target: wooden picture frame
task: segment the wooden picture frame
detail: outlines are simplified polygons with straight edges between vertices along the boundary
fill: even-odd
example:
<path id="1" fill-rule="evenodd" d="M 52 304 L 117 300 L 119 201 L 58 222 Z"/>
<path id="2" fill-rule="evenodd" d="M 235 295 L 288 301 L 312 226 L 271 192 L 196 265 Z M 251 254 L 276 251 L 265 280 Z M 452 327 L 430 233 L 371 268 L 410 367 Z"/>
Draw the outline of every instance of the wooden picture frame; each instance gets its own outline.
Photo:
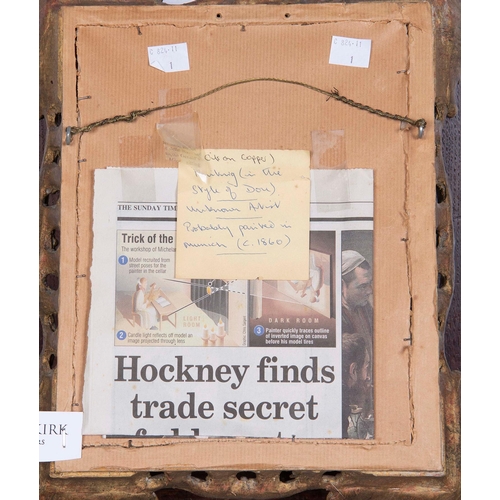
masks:
<path id="1" fill-rule="evenodd" d="M 447 309 L 452 289 L 452 239 L 444 236 L 451 234 L 450 199 L 442 194 L 447 192 L 442 160 L 439 154 L 434 160 L 438 201 L 436 205 L 437 261 L 440 282 L 437 292 L 437 322 L 442 341 L 438 342 L 440 399 L 447 425 L 443 426 L 442 443 L 444 454 L 443 468 L 437 467 L 429 473 L 418 469 L 411 474 L 385 467 L 372 472 L 350 466 L 332 473 L 325 456 L 320 467 L 290 467 L 281 471 L 252 466 L 251 471 L 225 470 L 220 466 L 208 465 L 206 477 L 198 471 L 206 469 L 199 462 L 193 470 L 186 471 L 181 464 L 165 473 L 156 465 L 151 468 L 152 474 L 141 464 L 141 472 L 121 468 L 85 471 L 40 463 L 41 497 L 54 494 L 60 498 L 71 498 L 75 490 L 91 495 L 104 487 L 109 493 L 119 497 L 126 492 L 138 498 L 154 498 L 163 488 L 179 488 L 206 496 L 252 498 L 276 498 L 311 489 L 324 489 L 334 498 L 341 492 L 342 497 L 349 498 L 363 492 L 387 498 L 387 485 L 397 485 L 398 491 L 391 490 L 394 498 L 400 498 L 417 488 L 424 499 L 437 491 L 444 497 L 459 489 L 458 447 L 459 433 L 458 421 L 459 407 L 458 397 L 459 375 L 448 370 L 443 354 L 442 339 Z M 41 321 L 43 329 L 43 346 L 40 365 L 41 379 L 40 388 L 41 410 L 70 409 L 81 402 L 80 388 L 71 396 L 61 383 L 70 374 L 68 360 L 60 355 L 68 352 L 68 342 L 61 343 L 61 335 L 68 335 L 68 303 L 63 314 L 61 331 L 60 294 L 74 293 L 75 285 L 68 286 L 65 276 L 68 266 L 73 268 L 73 257 L 67 246 L 60 245 L 62 229 L 68 228 L 68 217 L 73 217 L 74 198 L 68 197 L 64 181 L 61 189 L 61 162 L 78 162 L 82 157 L 64 150 L 66 106 L 74 104 L 60 98 L 67 83 L 62 67 L 66 64 L 63 36 L 71 31 L 71 23 L 60 19 L 61 7 L 75 7 L 76 22 L 81 22 L 93 8 L 78 10 L 78 2 L 62 2 L 48 9 L 45 20 L 41 58 L 42 92 L 41 108 L 48 125 L 41 185 L 41 242 L 43 259 L 41 266 Z M 438 143 L 444 118 L 447 113 L 453 114 L 453 96 L 451 90 L 454 81 L 458 55 L 450 47 L 436 43 L 434 57 L 447 53 L 445 71 L 442 66 L 438 72 L 435 94 L 437 117 L 426 133 L 433 132 Z M 290 7 L 289 11 L 307 17 L 308 12 Z M 79 255 L 84 260 L 79 269 L 88 270 L 84 254 Z M 206 9 L 215 16 L 219 14 L 214 6 Z M 88 299 L 83 299 L 82 310 L 88 309 Z M 81 205 L 81 216 L 87 217 L 85 205 Z M 76 279 L 85 279 L 86 271 L 77 274 Z M 435 10 L 434 19 L 445 14 Z M 434 21 L 433 30 L 438 30 L 438 23 Z M 82 191 L 82 196 L 88 198 L 89 192 Z M 128 157 L 123 164 L 135 161 Z M 62 61 L 57 55 L 62 48 Z M 281 14 L 289 14 L 283 6 Z M 220 11 L 225 15 L 226 9 L 221 6 Z M 448 18 L 450 24 L 458 21 Z M 59 277 L 59 287 L 54 283 Z M 125 441 L 118 446 L 127 446 Z M 71 179 L 69 186 L 77 180 Z M 76 371 L 82 375 L 81 367 Z"/>

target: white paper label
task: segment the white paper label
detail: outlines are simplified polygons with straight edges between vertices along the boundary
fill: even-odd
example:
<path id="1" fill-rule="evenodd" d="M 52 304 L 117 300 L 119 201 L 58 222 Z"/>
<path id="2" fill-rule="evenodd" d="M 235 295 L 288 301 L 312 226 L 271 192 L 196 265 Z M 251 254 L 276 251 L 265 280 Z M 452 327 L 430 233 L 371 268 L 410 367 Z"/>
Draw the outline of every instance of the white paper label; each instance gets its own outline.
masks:
<path id="1" fill-rule="evenodd" d="M 371 39 L 359 39 L 335 36 L 333 36 L 332 39 L 329 63 L 337 65 L 356 67 L 368 68 L 370 59 L 371 47 Z"/>
<path id="2" fill-rule="evenodd" d="M 148 47 L 149 65 L 166 73 L 190 70 L 188 54 L 187 43 L 181 43 L 177 44 L 174 44 Z"/>
<path id="3" fill-rule="evenodd" d="M 45 462 L 76 459 L 81 458 L 82 448 L 82 432 L 83 412 L 39 412 L 39 462 Z"/>
<path id="4" fill-rule="evenodd" d="M 189 3 L 191 3 L 196 0 L 163 0 L 162 3 L 170 5 L 183 5 Z"/>

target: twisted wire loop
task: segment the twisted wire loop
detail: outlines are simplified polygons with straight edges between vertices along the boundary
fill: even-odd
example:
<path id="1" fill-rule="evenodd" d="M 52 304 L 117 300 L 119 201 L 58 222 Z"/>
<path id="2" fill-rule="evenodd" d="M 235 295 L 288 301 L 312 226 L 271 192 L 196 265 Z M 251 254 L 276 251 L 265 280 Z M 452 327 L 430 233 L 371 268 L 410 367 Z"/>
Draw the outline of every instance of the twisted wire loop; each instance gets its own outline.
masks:
<path id="1" fill-rule="evenodd" d="M 415 120 L 408 117 L 383 111 L 354 101 L 344 96 L 340 95 L 337 89 L 329 91 L 302 82 L 277 78 L 266 77 L 241 80 L 225 84 L 194 97 L 174 103 L 146 109 L 132 111 L 125 115 L 118 115 L 97 121 L 82 127 L 66 127 L 66 143 L 69 144 L 73 135 L 86 133 L 96 128 L 106 125 L 119 122 L 134 122 L 138 117 L 143 117 L 155 112 L 181 106 L 204 98 L 223 90 L 238 85 L 253 82 L 275 82 L 300 86 L 327 96 L 327 100 L 334 99 L 352 107 L 378 115 L 378 116 L 403 122 L 415 127 L 419 127 L 419 137 L 421 137 L 426 126 L 426 122 L 423 118 Z"/>

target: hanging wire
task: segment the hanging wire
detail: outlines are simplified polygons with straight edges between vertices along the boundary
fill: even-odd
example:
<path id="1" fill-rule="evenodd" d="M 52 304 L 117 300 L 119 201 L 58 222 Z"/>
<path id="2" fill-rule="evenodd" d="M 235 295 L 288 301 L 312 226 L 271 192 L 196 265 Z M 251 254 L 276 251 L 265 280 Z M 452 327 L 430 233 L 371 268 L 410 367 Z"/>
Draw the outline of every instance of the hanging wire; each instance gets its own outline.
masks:
<path id="1" fill-rule="evenodd" d="M 157 111 L 169 109 L 185 105 L 204 98 L 231 87 L 252 82 L 274 82 L 293 85 L 300 86 L 327 96 L 327 101 L 333 99 L 355 108 L 386 118 L 406 123 L 412 126 L 418 127 L 418 137 L 421 138 L 426 126 L 426 121 L 422 118 L 414 120 L 408 117 L 383 111 L 354 101 L 344 96 L 340 95 L 337 89 L 329 91 L 302 82 L 277 78 L 264 77 L 241 80 L 225 84 L 191 98 L 165 105 L 141 110 L 136 110 L 124 115 L 118 115 L 97 121 L 82 127 L 66 127 L 66 144 L 70 144 L 73 136 L 77 134 L 83 134 L 92 131 L 92 130 L 109 124 L 121 122 L 132 122 L 140 117 L 144 117 Z"/>

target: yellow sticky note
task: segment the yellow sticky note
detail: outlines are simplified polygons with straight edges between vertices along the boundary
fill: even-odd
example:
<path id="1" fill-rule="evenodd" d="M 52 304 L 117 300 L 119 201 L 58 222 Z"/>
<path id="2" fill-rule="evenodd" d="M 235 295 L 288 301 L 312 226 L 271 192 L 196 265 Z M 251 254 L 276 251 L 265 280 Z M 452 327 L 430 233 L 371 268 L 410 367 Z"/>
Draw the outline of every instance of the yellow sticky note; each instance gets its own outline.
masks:
<path id="1" fill-rule="evenodd" d="M 179 163 L 177 223 L 176 278 L 260 279 L 273 280 L 309 279 L 310 151 L 255 150 L 205 150 L 202 156 L 202 173 L 198 172 L 190 165 Z"/>

